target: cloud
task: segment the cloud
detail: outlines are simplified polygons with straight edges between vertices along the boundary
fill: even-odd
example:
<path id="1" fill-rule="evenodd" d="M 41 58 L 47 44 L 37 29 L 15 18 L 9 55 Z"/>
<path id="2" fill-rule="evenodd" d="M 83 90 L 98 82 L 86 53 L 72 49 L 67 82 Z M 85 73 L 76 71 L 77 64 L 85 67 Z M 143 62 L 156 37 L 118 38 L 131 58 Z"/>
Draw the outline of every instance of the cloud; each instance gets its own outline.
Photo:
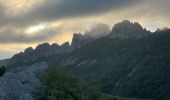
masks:
<path id="1" fill-rule="evenodd" d="M 97 24 L 97 25 L 93 27 L 89 30 L 85 32 L 85 35 L 88 35 L 94 37 L 99 38 L 106 35 L 111 31 L 109 26 L 105 24 L 99 23 L 101 24 Z"/>
<path id="2" fill-rule="evenodd" d="M 67 18 L 78 17 L 82 16 L 86 16 L 94 14 L 94 15 L 107 12 L 110 10 L 125 8 L 133 4 L 135 4 L 142 0 L 45 0 L 42 4 L 39 0 L 40 4 L 36 6 L 34 6 L 30 9 L 24 12 L 20 13 L 16 15 L 5 14 L 3 17 L 0 17 L 0 24 L 3 25 L 7 24 L 23 26 L 24 25 L 36 24 L 40 22 L 57 20 Z M 6 11 L 7 7 L 5 10 L 5 8 L 2 10 Z"/>
<path id="3" fill-rule="evenodd" d="M 11 47 L 11 43 L 15 43 L 18 49 L 22 50 L 26 47 L 32 44 L 36 45 L 41 42 L 57 42 L 61 43 L 65 41 L 71 40 L 72 36 L 72 33 L 77 32 L 83 32 L 87 29 L 86 34 L 90 34 L 94 36 L 100 36 L 100 30 L 107 30 L 107 24 L 105 28 L 102 29 L 98 26 L 93 27 L 98 23 L 105 23 L 112 26 L 116 23 L 125 19 L 128 19 L 132 21 L 137 21 L 147 28 L 154 30 L 155 28 L 154 23 L 156 23 L 156 27 L 162 27 L 166 26 L 170 27 L 169 19 L 170 15 L 169 11 L 170 7 L 170 0 L 0 0 L 0 46 L 0 50 L 4 49 L 5 44 L 7 49 L 18 51 L 19 50 Z M 44 22 L 47 27 L 36 32 L 30 34 L 25 31 L 30 28 L 28 27 L 35 26 L 40 24 Z M 62 25 L 57 27 L 52 27 L 59 24 L 57 24 L 48 27 L 48 23 L 54 23 L 56 22 L 61 22 Z M 23 44 L 28 44 L 25 46 L 20 46 Z"/>
<path id="4" fill-rule="evenodd" d="M 40 31 L 33 34 L 34 33 L 26 33 L 24 32 L 25 30 L 13 28 L 1 28 L 0 31 L 0 43 L 34 43 L 38 42 L 36 43 L 42 42 L 48 40 L 52 38 L 58 34 L 60 33 L 57 33 L 61 31 L 61 29 L 59 28 L 54 28 L 56 29 L 48 28 L 50 29 L 46 28 Z"/>

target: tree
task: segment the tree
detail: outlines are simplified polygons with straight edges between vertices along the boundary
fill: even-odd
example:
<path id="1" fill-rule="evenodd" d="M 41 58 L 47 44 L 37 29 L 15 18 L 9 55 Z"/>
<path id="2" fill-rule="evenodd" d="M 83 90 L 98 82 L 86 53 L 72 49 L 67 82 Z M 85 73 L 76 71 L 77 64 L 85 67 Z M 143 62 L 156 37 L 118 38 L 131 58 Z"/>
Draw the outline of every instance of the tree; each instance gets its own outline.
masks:
<path id="1" fill-rule="evenodd" d="M 50 68 L 48 69 L 43 73 L 42 78 L 42 79 L 44 83 L 44 85 L 41 90 L 38 97 L 36 98 L 39 100 L 82 100 L 83 94 L 83 93 L 80 81 L 76 78 L 69 74 L 66 74 L 65 72 L 58 70 Z"/>

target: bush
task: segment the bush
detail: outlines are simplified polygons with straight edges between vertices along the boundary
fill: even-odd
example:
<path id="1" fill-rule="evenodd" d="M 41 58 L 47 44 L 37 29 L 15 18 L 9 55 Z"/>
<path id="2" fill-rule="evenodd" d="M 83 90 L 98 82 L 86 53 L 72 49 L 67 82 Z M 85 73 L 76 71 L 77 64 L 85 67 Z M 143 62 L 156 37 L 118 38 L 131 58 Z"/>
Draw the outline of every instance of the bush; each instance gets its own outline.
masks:
<path id="1" fill-rule="evenodd" d="M 77 78 L 70 74 L 63 72 L 63 71 L 51 68 L 49 68 L 44 72 L 42 73 L 42 77 L 41 77 L 43 84 L 43 85 L 38 94 L 37 95 L 37 100 L 118 100 L 114 97 L 110 96 L 101 95 L 101 87 L 98 83 L 97 81 L 93 80 L 87 82 L 83 82 L 77 79 Z"/>
<path id="2" fill-rule="evenodd" d="M 5 66 L 0 66 L 0 77 L 4 75 L 6 71 L 6 70 Z"/>
<path id="3" fill-rule="evenodd" d="M 87 82 L 89 94 L 89 99 L 92 100 L 99 100 L 101 97 L 101 87 L 98 83 L 97 81 L 93 80 L 88 82 Z"/>
<path id="4" fill-rule="evenodd" d="M 44 83 L 44 85 L 41 90 L 39 94 L 38 95 L 37 100 L 82 100 L 83 94 L 83 93 L 80 81 L 76 78 L 69 74 L 66 74 L 65 72 L 54 69 L 49 68 L 49 69 L 44 72 L 42 76 L 42 79 Z"/>

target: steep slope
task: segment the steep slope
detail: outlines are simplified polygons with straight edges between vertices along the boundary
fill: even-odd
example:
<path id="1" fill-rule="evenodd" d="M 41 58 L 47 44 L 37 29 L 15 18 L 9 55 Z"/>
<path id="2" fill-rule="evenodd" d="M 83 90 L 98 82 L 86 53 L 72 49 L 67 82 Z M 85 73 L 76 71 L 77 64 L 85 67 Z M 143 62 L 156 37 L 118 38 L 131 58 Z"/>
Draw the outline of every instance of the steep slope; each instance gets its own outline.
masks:
<path id="1" fill-rule="evenodd" d="M 150 37 L 140 40 L 140 44 L 138 45 L 141 45 L 148 42 L 148 43 L 150 47 L 149 47 L 142 51 L 147 54 L 139 61 L 135 67 L 128 76 L 124 77 L 123 79 L 119 80 L 119 84 L 115 88 L 114 92 L 116 93 L 114 94 L 121 94 L 121 96 L 126 96 L 130 97 L 131 96 L 140 97 L 144 97 L 148 98 L 150 97 L 155 98 L 159 100 L 169 100 L 170 98 L 170 54 L 169 55 L 170 47 L 170 30 L 162 32 L 153 35 L 152 38 Z"/>
<path id="2" fill-rule="evenodd" d="M 62 66 L 66 70 L 71 72 L 78 76 L 84 80 L 89 80 L 93 79 L 97 80 L 101 83 L 103 88 L 103 92 L 117 95 L 125 97 L 149 98 L 165 100 L 169 98 L 170 84 L 169 86 L 170 78 L 170 56 L 169 52 L 170 48 L 170 29 L 165 31 L 161 31 L 140 39 L 127 39 L 123 40 L 117 39 L 112 39 L 107 37 L 97 40 L 78 49 L 77 49 L 70 53 L 63 56 L 63 58 L 58 59 L 57 56 L 49 58 L 49 64 L 52 66 Z"/>

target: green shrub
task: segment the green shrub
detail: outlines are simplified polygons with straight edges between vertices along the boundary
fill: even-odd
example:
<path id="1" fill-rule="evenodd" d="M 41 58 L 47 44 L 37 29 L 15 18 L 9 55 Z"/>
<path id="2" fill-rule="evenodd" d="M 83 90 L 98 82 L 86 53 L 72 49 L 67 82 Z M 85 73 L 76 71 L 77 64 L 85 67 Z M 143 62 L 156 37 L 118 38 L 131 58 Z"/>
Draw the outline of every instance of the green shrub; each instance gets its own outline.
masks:
<path id="1" fill-rule="evenodd" d="M 98 83 L 97 81 L 93 80 L 88 82 L 87 82 L 89 94 L 89 99 L 92 100 L 99 100 L 101 97 L 101 87 Z"/>
<path id="2" fill-rule="evenodd" d="M 82 100 L 83 94 L 83 93 L 80 81 L 76 78 L 69 74 L 66 74 L 65 72 L 54 69 L 49 68 L 49 69 L 44 72 L 42 76 L 42 79 L 44 83 L 44 85 L 41 90 L 39 94 L 38 95 L 37 100 Z"/>

